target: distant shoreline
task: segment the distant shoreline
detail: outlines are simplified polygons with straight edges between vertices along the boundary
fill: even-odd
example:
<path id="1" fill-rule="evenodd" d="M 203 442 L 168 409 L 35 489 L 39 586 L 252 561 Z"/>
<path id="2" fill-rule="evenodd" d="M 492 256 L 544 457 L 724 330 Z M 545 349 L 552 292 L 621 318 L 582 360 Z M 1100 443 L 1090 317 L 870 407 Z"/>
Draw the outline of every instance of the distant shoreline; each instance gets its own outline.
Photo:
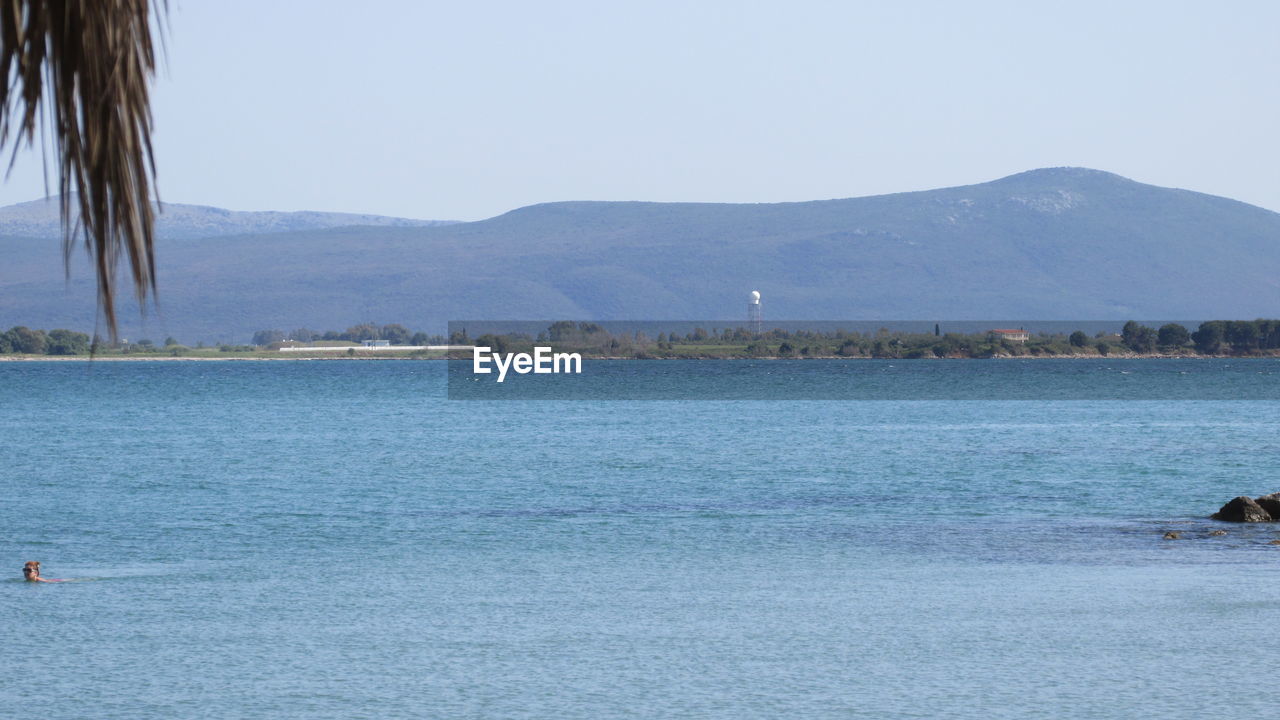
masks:
<path id="1" fill-rule="evenodd" d="M 584 361 L 598 360 L 655 361 L 686 360 L 708 361 L 721 360 L 737 361 L 770 360 L 814 361 L 833 360 L 852 362 L 875 360 L 885 360 L 897 362 L 973 360 L 1088 360 L 1097 361 L 1120 360 L 1280 360 L 1280 353 L 1248 356 L 1233 355 L 1117 354 L 1108 355 L 1001 355 L 983 358 L 969 357 L 929 357 L 907 358 L 856 356 L 815 356 L 807 357 L 785 356 L 755 356 L 693 357 L 655 356 L 640 358 L 632 356 L 584 356 Z M 233 357 L 120 355 L 98 356 L 26 356 L 0 355 L 0 363 L 53 362 L 276 362 L 369 360 L 386 361 L 420 360 L 437 361 L 449 359 L 442 356 L 429 357 L 383 354 L 328 355 L 298 357 L 297 353 L 282 357 L 246 356 Z"/>
<path id="2" fill-rule="evenodd" d="M 103 356 L 78 355 L 74 356 L 0 356 L 0 362 L 255 362 L 260 361 L 264 362 L 330 360 L 441 360 L 445 357 L 424 357 L 373 355 L 337 356 L 319 356 L 299 357 L 295 356 L 273 357 L 253 356 L 231 357 L 183 356 L 121 356 L 117 355 Z"/>
<path id="3" fill-rule="evenodd" d="M 0 335 L 0 359 L 72 357 L 119 360 L 198 359 L 202 360 L 388 358 L 469 357 L 474 347 L 500 355 L 526 355 L 538 348 L 585 358 L 642 359 L 987 359 L 1006 357 L 1119 358 L 1155 358 L 1280 357 L 1280 319 L 1260 319 L 1249 321 L 1204 321 L 1194 333 L 1174 321 L 1155 328 L 1127 320 L 1119 333 L 1098 332 L 1091 338 L 1083 331 L 1032 334 L 1023 328 L 992 329 L 985 332 L 943 334 L 936 322 L 932 332 L 891 332 L 882 327 L 874 333 L 802 330 L 726 328 L 694 328 L 690 333 L 658 332 L 654 338 L 639 330 L 612 331 L 597 322 L 555 321 L 542 330 L 468 335 L 465 328 L 450 331 L 448 336 L 413 332 L 403 325 L 368 323 L 320 335 L 303 327 L 293 333 L 306 340 L 292 340 L 280 329 L 255 332 L 252 343 L 185 346 L 169 336 L 161 346 L 148 340 L 111 342 L 67 329 L 41 330 L 18 325 Z"/>

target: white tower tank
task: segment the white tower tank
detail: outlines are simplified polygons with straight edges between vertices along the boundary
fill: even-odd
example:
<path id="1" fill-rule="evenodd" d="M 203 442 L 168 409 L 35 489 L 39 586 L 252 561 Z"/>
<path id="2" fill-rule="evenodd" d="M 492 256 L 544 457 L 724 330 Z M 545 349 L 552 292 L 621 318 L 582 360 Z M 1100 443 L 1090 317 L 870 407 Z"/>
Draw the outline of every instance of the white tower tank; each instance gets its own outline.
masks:
<path id="1" fill-rule="evenodd" d="M 747 309 L 748 330 L 757 335 L 763 333 L 763 325 L 761 305 L 761 292 L 754 290 L 750 293 Z"/>

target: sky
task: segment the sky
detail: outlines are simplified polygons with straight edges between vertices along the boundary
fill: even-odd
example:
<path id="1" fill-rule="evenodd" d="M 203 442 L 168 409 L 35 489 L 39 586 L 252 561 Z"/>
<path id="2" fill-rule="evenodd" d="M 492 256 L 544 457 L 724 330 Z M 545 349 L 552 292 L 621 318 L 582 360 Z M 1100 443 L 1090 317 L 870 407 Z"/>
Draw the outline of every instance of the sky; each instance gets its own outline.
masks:
<path id="1" fill-rule="evenodd" d="M 748 2 L 428 2 L 421 0 L 170 0 L 165 59 L 153 91 L 154 135 L 160 199 L 244 210 L 321 210 L 474 221 L 534 203 L 567 200 L 773 202 L 852 197 L 984 182 L 1033 168 L 1068 165 L 1107 170 L 1146 183 L 1197 190 L 1280 210 L 1280 42 L 1280 3 L 1262 2 Z M 0 205 L 30 200 L 46 194 L 39 149 L 22 153 L 0 190 Z"/>

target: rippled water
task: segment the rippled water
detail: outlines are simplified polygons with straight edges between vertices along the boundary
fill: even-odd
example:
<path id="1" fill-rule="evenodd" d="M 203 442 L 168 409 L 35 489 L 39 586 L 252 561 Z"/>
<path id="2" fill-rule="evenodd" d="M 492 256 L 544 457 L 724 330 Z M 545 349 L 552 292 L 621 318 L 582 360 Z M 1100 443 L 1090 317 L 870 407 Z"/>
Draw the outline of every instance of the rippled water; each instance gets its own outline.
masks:
<path id="1" fill-rule="evenodd" d="M 0 709 L 35 717 L 1262 717 L 1277 702 L 1269 638 L 1280 615 L 1280 526 L 1229 527 L 1225 538 L 1204 517 L 1233 495 L 1279 491 L 1280 404 L 1268 400 L 470 402 L 446 399 L 444 364 L 434 361 L 0 363 Z M 1054 363 L 928 363 L 964 378 L 1009 367 L 1008 383 L 1053 383 Z M 1195 362 L 1194 383 L 1240 383 L 1240 361 L 1263 377 L 1280 369 L 1270 360 Z M 636 363 L 634 372 L 720 372 L 713 363 Z M 23 560 L 76 583 L 28 584 L 18 580 Z M 848 364 L 809 360 L 804 370 L 836 378 Z M 1133 372 L 1169 371 L 1163 361 L 1139 361 Z"/>

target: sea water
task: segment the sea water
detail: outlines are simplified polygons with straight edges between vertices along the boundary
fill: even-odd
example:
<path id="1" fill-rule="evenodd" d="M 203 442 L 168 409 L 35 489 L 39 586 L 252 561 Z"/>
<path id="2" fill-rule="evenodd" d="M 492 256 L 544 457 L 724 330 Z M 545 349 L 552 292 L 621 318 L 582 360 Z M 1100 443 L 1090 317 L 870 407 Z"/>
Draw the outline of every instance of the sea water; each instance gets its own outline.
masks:
<path id="1" fill-rule="evenodd" d="M 0 716 L 61 718 L 286 717 L 401 718 L 935 718 L 1264 716 L 1276 706 L 1274 633 L 1280 606 L 1280 526 L 1226 526 L 1205 518 L 1230 497 L 1280 491 L 1280 402 L 1242 399 L 1063 399 L 1052 388 L 1083 362 L 1131 375 L 1180 373 L 1192 398 L 1214 397 L 1213 388 L 1256 381 L 1262 397 L 1280 371 L 1279 361 L 805 361 L 806 382 L 838 386 L 851 367 L 886 369 L 877 382 L 902 382 L 903 373 L 950 373 L 956 384 L 993 374 L 1020 399 L 897 397 L 791 401 L 776 362 L 631 362 L 625 372 L 694 388 L 699 372 L 759 384 L 745 399 L 613 400 L 474 402 L 448 399 L 441 361 L 0 362 L 0 578 Z M 46 575 L 75 581 L 40 585 L 19 580 L 26 560 L 41 560 Z"/>

